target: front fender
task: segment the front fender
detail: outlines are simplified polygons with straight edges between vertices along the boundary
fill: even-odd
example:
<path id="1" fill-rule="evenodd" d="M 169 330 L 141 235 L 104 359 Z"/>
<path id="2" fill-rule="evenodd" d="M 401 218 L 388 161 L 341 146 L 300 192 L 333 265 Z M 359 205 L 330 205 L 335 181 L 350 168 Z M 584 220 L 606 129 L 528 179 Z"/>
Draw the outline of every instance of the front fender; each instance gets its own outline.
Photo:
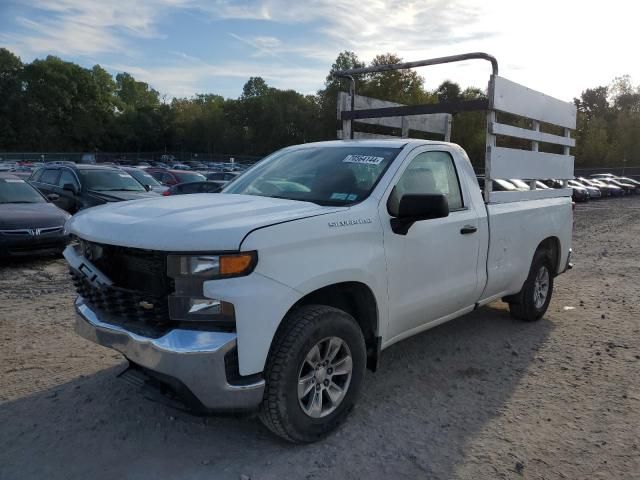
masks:
<path id="1" fill-rule="evenodd" d="M 274 280 L 255 272 L 248 276 L 238 278 L 214 280 L 205 282 L 203 292 L 205 296 L 226 301 L 234 305 L 236 317 L 237 343 L 240 375 L 247 375 L 262 372 L 268 355 L 272 340 L 281 321 L 289 310 L 302 296 L 299 292 Z"/>

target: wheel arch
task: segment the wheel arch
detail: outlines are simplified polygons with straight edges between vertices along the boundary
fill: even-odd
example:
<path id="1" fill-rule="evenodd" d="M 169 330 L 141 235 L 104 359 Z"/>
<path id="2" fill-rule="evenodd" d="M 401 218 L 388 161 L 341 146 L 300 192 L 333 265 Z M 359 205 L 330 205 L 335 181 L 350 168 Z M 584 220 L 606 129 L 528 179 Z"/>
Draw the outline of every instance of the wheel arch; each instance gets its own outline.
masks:
<path id="1" fill-rule="evenodd" d="M 553 274 L 556 275 L 561 271 L 561 267 L 560 263 L 561 259 L 561 246 L 559 238 L 555 236 L 550 236 L 541 241 L 534 252 L 532 257 L 532 261 L 537 251 L 543 250 L 548 251 L 550 255 L 554 266 L 554 270 Z"/>
<path id="2" fill-rule="evenodd" d="M 297 301 L 288 311 L 287 315 L 294 309 L 307 305 L 324 305 L 333 307 L 344 311 L 354 318 L 362 330 L 367 350 L 367 367 L 374 372 L 377 368 L 381 345 L 380 327 L 379 322 L 380 317 L 377 300 L 371 288 L 362 282 L 352 281 L 345 281 L 324 286 L 308 293 Z"/>

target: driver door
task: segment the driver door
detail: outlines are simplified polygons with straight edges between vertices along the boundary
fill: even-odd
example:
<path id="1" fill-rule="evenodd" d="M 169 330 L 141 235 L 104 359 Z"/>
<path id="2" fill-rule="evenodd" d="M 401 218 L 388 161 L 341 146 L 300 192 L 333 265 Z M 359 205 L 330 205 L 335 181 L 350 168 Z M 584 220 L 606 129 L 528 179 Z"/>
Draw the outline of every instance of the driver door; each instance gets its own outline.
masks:
<path id="1" fill-rule="evenodd" d="M 393 188 L 387 191 L 380 205 L 380 216 L 382 221 L 388 276 L 389 313 L 390 317 L 389 338 L 393 338 L 438 320 L 445 316 L 474 305 L 477 299 L 477 268 L 479 249 L 478 220 L 460 184 L 454 160 L 450 152 L 442 150 L 419 149 L 408 157 L 392 183 Z M 387 200 L 396 201 L 403 194 L 444 194 L 447 198 L 450 212 L 447 217 L 418 221 L 411 226 L 406 234 L 394 233 L 390 224 L 391 218 L 387 208 Z"/>

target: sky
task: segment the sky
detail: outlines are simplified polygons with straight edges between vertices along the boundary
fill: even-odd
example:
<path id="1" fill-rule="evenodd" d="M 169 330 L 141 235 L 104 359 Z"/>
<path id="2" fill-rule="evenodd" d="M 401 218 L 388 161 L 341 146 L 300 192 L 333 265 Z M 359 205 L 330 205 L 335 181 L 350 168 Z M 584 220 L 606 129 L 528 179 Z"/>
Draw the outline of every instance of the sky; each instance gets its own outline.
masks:
<path id="1" fill-rule="evenodd" d="M 246 0 L 0 0 L 0 47 L 6 47 L 27 62 L 52 54 L 87 67 L 99 64 L 112 73 L 125 71 L 150 84 L 168 98 L 189 96 L 199 93 L 215 93 L 235 99 L 250 76 L 262 76 L 269 85 L 312 94 L 321 87 L 339 51 L 351 50 L 368 63 L 376 54 L 392 52 L 409 61 L 475 51 L 487 52 L 498 58 L 501 76 L 569 102 L 587 88 L 608 84 L 617 76 L 630 74 L 634 83 L 640 82 L 640 63 L 638 59 L 640 2 L 629 0 L 544 0 L 532 1 L 510 0 Z M 477 60 L 462 64 L 417 69 L 431 90 L 448 78 L 465 86 L 486 87 L 491 65 Z"/>

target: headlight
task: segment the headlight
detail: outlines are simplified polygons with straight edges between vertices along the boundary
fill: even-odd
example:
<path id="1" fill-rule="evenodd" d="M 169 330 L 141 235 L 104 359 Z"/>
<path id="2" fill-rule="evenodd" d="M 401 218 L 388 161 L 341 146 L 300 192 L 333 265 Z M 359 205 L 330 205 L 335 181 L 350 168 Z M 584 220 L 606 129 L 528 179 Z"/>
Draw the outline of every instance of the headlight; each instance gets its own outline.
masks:
<path id="1" fill-rule="evenodd" d="M 205 298 L 203 294 L 203 285 L 205 281 L 217 279 L 244 276 L 252 272 L 257 262 L 257 251 L 234 254 L 212 255 L 168 255 L 167 260 L 167 275 L 175 280 L 175 292 L 169 296 L 169 315 L 172 320 L 183 321 L 214 321 L 226 326 L 232 326 L 235 321 L 235 312 L 233 304 L 216 299 Z"/>
<path id="2" fill-rule="evenodd" d="M 214 255 L 169 255 L 167 267 L 169 276 L 173 278 L 184 277 L 197 277 L 205 279 L 225 278 L 248 275 L 253 269 L 257 261 L 257 251 L 236 254 Z"/>

